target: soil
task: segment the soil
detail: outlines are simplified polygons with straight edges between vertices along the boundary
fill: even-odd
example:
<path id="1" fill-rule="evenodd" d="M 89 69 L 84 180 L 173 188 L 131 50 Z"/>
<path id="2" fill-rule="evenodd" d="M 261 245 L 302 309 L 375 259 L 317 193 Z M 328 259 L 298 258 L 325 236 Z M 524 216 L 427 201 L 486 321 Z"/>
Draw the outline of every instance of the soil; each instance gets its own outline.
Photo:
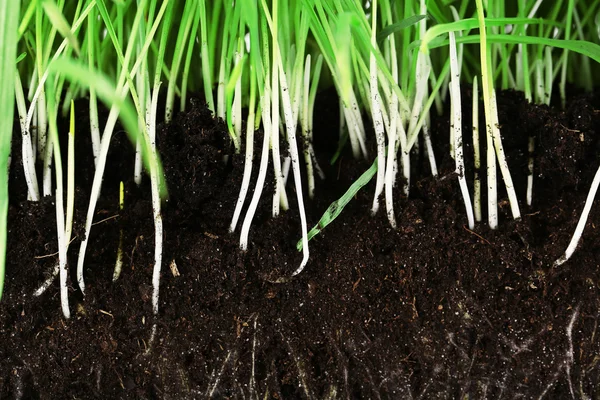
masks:
<path id="1" fill-rule="evenodd" d="M 40 298 L 32 295 L 58 261 L 53 198 L 36 203 L 27 202 L 17 138 L 13 151 L 7 280 L 0 312 L 0 397 L 22 399 L 185 399 L 208 398 L 265 399 L 399 399 L 600 398 L 600 333 L 596 334 L 600 312 L 600 207 L 593 208 L 578 250 L 565 265 L 551 267 L 566 248 L 577 223 L 599 160 L 600 95 L 572 94 L 566 110 L 528 104 L 520 93 L 504 92 L 499 95 L 500 120 L 505 149 L 519 199 L 525 200 L 528 136 L 537 138 L 533 206 L 521 205 L 522 219 L 512 221 L 507 196 L 499 179 L 500 227 L 493 231 L 482 222 L 470 231 L 448 148 L 449 115 L 433 118 L 432 133 L 440 175 L 432 178 L 426 158 L 415 153 L 409 198 L 404 197 L 400 181 L 395 194 L 398 229 L 390 229 L 384 210 L 370 216 L 374 181 L 360 191 L 337 219 L 310 243 L 311 258 L 304 272 L 284 283 L 271 283 L 297 269 L 302 256 L 294 247 L 301 234 L 292 178 L 286 187 L 291 209 L 271 219 L 272 185 L 267 185 L 252 226 L 248 251 L 239 250 L 239 228 L 233 234 L 228 231 L 243 174 L 243 156 L 233 153 L 224 123 L 214 120 L 201 101 L 192 101 L 188 110 L 178 114 L 172 124 L 160 126 L 159 145 L 171 197 L 163 205 L 165 239 L 158 316 L 153 317 L 151 304 L 154 234 L 148 177 L 139 189 L 133 182 L 133 149 L 122 130 L 115 133 L 86 259 L 86 295 L 81 296 L 72 273 L 70 292 L 72 319 L 65 320 L 60 311 L 57 281 Z M 337 146 L 338 100 L 329 91 L 318 97 L 314 148 L 328 178 L 317 181 L 316 200 L 305 202 L 309 224 L 314 226 L 330 203 L 340 197 L 370 164 L 352 159 L 348 150 L 334 166 L 328 163 Z M 77 140 L 77 180 L 75 238 L 68 253 L 72 269 L 77 258 L 90 192 L 93 170 L 90 141 L 82 135 Z M 471 95 L 468 89 L 463 93 L 464 135 L 468 182 L 472 185 Z M 118 282 L 111 281 L 121 231 L 123 235 L 124 267 Z M 85 102 L 79 104 L 78 126 L 83 132 L 88 124 Z M 118 182 L 126 183 L 125 209 L 119 212 Z M 255 150 L 260 153 L 263 133 L 257 132 Z M 257 154 L 252 179 L 253 185 L 259 168 Z"/>

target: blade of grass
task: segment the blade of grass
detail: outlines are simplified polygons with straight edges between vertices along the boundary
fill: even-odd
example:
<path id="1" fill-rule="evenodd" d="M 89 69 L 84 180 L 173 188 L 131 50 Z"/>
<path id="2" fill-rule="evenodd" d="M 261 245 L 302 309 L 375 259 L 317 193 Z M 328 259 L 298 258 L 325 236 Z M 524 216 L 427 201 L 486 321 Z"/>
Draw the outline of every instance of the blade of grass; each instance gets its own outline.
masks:
<path id="1" fill-rule="evenodd" d="M 50 21 L 52 26 L 66 39 L 78 55 L 80 54 L 80 49 L 79 42 L 73 32 L 72 32 L 69 24 L 63 15 L 60 9 L 57 5 L 53 0 L 43 0 L 41 4 L 47 16 Z"/>
<path id="2" fill-rule="evenodd" d="M 331 223 L 340 215 L 343 210 L 354 197 L 362 187 L 369 183 L 377 171 L 378 161 L 376 157 L 370 168 L 361 175 L 350 187 L 341 198 L 333 202 L 328 208 L 319 221 L 317 225 L 310 230 L 307 235 L 309 241 L 323 230 L 327 226 Z M 303 250 L 302 240 L 299 240 L 296 246 L 299 252 Z"/>

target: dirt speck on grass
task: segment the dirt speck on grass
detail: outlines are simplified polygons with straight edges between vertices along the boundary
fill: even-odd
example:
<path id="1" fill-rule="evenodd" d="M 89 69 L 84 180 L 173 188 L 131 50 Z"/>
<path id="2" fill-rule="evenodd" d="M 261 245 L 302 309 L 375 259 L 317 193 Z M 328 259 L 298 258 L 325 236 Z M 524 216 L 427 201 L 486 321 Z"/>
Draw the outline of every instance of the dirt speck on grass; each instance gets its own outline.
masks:
<path id="1" fill-rule="evenodd" d="M 271 220 L 272 185 L 265 190 L 251 230 L 248 252 L 238 249 L 239 231 L 228 232 L 243 173 L 243 155 L 234 155 L 223 123 L 214 120 L 201 102 L 192 102 L 190 111 L 179 114 L 171 125 L 160 127 L 159 143 L 170 195 L 163 208 L 165 240 L 159 317 L 153 317 L 151 304 L 154 233 L 148 178 L 139 189 L 132 182 L 133 152 L 123 133 L 116 133 L 87 254 L 85 299 L 72 283 L 70 298 L 73 317 L 66 322 L 60 314 L 57 282 L 40 298 L 31 296 L 58 260 L 52 197 L 35 204 L 27 202 L 16 141 L 9 215 L 9 248 L 5 296 L 0 306 L 0 398 L 138 398 L 143 399 L 254 398 L 468 398 L 599 397 L 598 332 L 600 273 L 600 210 L 593 208 L 579 249 L 568 263 L 554 270 L 552 263 L 566 248 L 583 207 L 598 161 L 598 97 L 590 95 L 575 96 L 566 111 L 527 104 L 520 93 L 504 92 L 499 95 L 500 120 L 505 148 L 519 199 L 525 199 L 528 136 L 536 138 L 533 206 L 521 205 L 522 220 L 512 222 L 506 194 L 499 179 L 501 226 L 494 232 L 481 223 L 469 231 L 452 159 L 448 155 L 448 114 L 433 119 L 432 130 L 440 176 L 432 179 L 425 155 L 415 153 L 410 198 L 403 197 L 400 181 L 396 191 L 397 230 L 390 229 L 384 212 L 370 216 L 374 182 L 359 192 L 338 219 L 310 243 L 311 260 L 303 273 L 288 282 L 276 285 L 270 281 L 292 274 L 302 257 L 294 248 L 301 232 L 292 179 L 286 188 L 291 209 Z M 308 221 L 312 227 L 332 201 L 336 199 L 370 166 L 344 153 L 335 166 L 328 163 L 336 148 L 337 98 L 325 95 L 316 115 L 315 150 L 328 179 L 317 182 L 316 200 L 307 203 Z M 77 257 L 93 171 L 85 162 L 77 172 L 76 237 L 68 252 L 72 267 Z M 469 126 L 472 117 L 465 115 L 464 139 L 468 180 L 472 186 L 472 144 Z M 124 266 L 120 280 L 111 283 L 120 232 L 124 232 Z M 258 172 L 262 133 L 257 132 L 252 182 L 246 203 L 250 200 Z M 77 159 L 91 158 L 91 145 L 82 137 Z M 118 210 L 118 182 L 126 182 L 125 210 Z M 464 91 L 465 112 L 469 113 L 470 92 Z M 180 275 L 172 273 L 172 262 Z"/>

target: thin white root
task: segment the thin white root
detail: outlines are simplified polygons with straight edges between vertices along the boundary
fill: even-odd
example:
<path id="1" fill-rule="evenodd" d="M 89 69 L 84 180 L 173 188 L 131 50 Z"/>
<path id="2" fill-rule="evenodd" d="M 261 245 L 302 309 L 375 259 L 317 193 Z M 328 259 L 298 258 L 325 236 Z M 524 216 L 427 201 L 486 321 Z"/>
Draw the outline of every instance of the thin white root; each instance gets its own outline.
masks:
<path id="1" fill-rule="evenodd" d="M 576 320 L 579 315 L 579 305 L 573 312 L 569 323 L 566 330 L 569 346 L 566 356 L 565 363 L 565 370 L 572 400 L 576 398 L 573 387 L 571 375 L 571 368 L 574 363 L 574 357 L 573 334 L 573 328 Z"/>

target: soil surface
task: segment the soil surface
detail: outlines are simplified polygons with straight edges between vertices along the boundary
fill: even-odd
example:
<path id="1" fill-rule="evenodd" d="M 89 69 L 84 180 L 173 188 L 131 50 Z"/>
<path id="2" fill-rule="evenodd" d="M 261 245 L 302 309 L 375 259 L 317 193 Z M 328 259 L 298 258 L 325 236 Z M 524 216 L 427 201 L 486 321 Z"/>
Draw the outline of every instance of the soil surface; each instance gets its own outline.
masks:
<path id="1" fill-rule="evenodd" d="M 390 228 L 384 208 L 370 216 L 374 181 L 360 191 L 339 217 L 310 243 L 310 260 L 304 272 L 284 283 L 271 282 L 291 275 L 303 257 L 294 247 L 301 234 L 295 188 L 291 178 L 286 188 L 291 209 L 272 220 L 272 183 L 266 186 L 253 223 L 247 252 L 239 251 L 239 233 L 245 210 L 235 233 L 228 233 L 242 178 L 245 157 L 233 153 L 224 123 L 215 121 L 202 102 L 192 100 L 187 112 L 179 113 L 172 124 L 160 128 L 159 145 L 171 197 L 163 206 L 165 243 L 160 292 L 160 314 L 154 318 L 151 305 L 154 233 L 148 177 L 139 189 L 133 182 L 134 151 L 121 130 L 115 133 L 86 259 L 86 295 L 80 293 L 72 273 L 70 291 L 72 318 L 66 321 L 61 314 L 57 281 L 41 297 L 32 296 L 57 263 L 57 244 L 53 198 L 36 203 L 27 202 L 18 139 L 14 141 L 6 289 L 0 307 L 0 398 L 33 399 L 195 399 L 199 398 L 272 399 L 399 399 L 600 398 L 600 334 L 597 330 L 600 311 L 600 206 L 593 207 L 582 240 L 571 260 L 556 269 L 551 265 L 564 252 L 574 231 L 599 162 L 600 136 L 600 96 L 573 94 L 566 110 L 528 104 L 520 93 L 506 92 L 499 94 L 500 124 L 523 219 L 515 222 L 499 175 L 500 227 L 491 231 L 483 221 L 470 231 L 448 145 L 449 115 L 432 118 L 432 133 L 440 176 L 432 178 L 426 156 L 414 153 L 409 198 L 404 197 L 400 180 L 395 193 L 397 229 Z M 338 100 L 328 91 L 318 99 L 314 146 L 327 179 L 317 181 L 315 200 L 305 202 L 309 224 L 314 226 L 331 202 L 339 198 L 370 165 L 352 158 L 348 149 L 334 166 L 329 162 L 337 147 Z M 89 139 L 77 135 L 77 185 L 74 239 L 68 252 L 72 272 L 81 242 L 94 170 Z M 463 91 L 465 153 L 469 186 L 473 185 L 470 91 Z M 533 206 L 525 205 L 528 136 L 536 137 Z M 112 278 L 121 231 L 123 235 L 123 273 L 114 284 Z M 250 197 L 256 180 L 263 135 L 257 132 Z M 77 125 L 84 133 L 89 125 L 83 101 Z M 119 212 L 119 181 L 126 183 L 125 208 Z"/>

